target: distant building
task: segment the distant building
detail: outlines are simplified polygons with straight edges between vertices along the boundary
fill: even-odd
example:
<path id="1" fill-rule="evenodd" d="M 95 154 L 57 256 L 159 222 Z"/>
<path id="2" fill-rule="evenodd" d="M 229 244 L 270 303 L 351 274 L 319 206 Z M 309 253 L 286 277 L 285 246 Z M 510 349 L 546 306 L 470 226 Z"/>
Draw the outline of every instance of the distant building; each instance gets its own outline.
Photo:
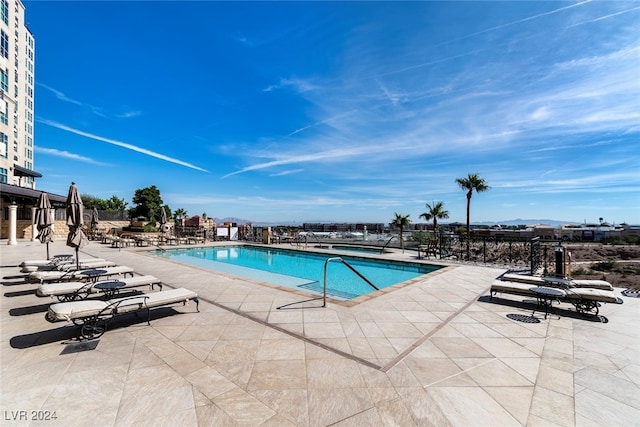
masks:
<path id="1" fill-rule="evenodd" d="M 35 178 L 43 176 L 34 171 L 34 94 L 35 42 L 33 36 L 25 24 L 25 8 L 20 0 L 0 0 L 0 183 L 35 189 Z"/>

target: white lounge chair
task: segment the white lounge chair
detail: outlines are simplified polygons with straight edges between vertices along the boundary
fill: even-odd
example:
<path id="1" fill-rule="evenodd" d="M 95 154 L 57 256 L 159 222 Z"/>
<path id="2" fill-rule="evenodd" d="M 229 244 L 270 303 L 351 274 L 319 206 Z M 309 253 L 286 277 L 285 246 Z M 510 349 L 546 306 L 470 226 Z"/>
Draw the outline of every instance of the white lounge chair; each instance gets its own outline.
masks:
<path id="1" fill-rule="evenodd" d="M 40 285 L 36 291 L 36 295 L 42 297 L 57 297 L 59 301 L 72 301 L 85 299 L 91 294 L 101 292 L 95 286 L 102 282 L 82 282 L 72 281 L 68 282 L 44 283 Z M 131 288 L 145 286 L 149 286 L 152 290 L 157 284 L 162 291 L 162 284 L 159 279 L 151 275 L 145 275 L 141 276 L 135 276 L 127 278 L 118 278 L 117 281 L 125 284 L 121 289 Z"/>
<path id="2" fill-rule="evenodd" d="M 101 258 L 91 258 L 82 260 L 78 263 L 73 259 L 64 259 L 50 264 L 38 266 L 32 265 L 26 265 L 21 268 L 21 272 L 26 273 L 30 273 L 40 271 L 68 271 L 80 269 L 85 269 L 110 266 L 115 266 L 115 263 Z"/>
<path id="3" fill-rule="evenodd" d="M 199 313 L 199 300 L 196 293 L 184 288 L 180 288 L 124 298 L 119 298 L 106 301 L 91 299 L 79 301 L 57 303 L 50 306 L 45 317 L 48 322 L 69 321 L 81 327 L 80 337 L 86 339 L 97 338 L 105 332 L 109 321 L 119 314 L 138 312 L 143 310 L 147 312 L 147 323 L 150 324 L 150 309 L 158 307 L 182 303 L 184 306 L 190 301 L 196 302 L 196 309 Z"/>
<path id="4" fill-rule="evenodd" d="M 510 273 L 506 273 L 499 278 L 502 280 L 530 284 L 539 286 L 560 287 L 566 287 L 593 288 L 607 290 L 613 290 L 613 286 L 609 282 L 602 280 L 597 280 L 587 279 L 583 280 L 577 279 L 567 279 L 551 277 L 544 277 L 527 275 Z"/>
<path id="5" fill-rule="evenodd" d="M 84 270 L 58 271 L 50 271 L 34 272 L 29 274 L 29 279 L 42 283 L 56 281 L 70 281 L 86 279 L 88 277 L 83 273 L 86 269 Z M 126 276 L 128 273 L 132 278 L 134 270 L 130 267 L 122 266 L 100 267 L 96 266 L 92 266 L 91 269 L 99 268 L 100 270 L 104 270 L 105 272 L 95 277 L 96 279 L 99 277 L 110 277 L 116 275 L 121 275 Z"/>
<path id="6" fill-rule="evenodd" d="M 600 303 L 609 303 L 622 304 L 623 300 L 615 295 L 613 291 L 603 289 L 567 287 L 562 289 L 562 294 L 557 297 L 557 301 L 571 303 L 579 314 L 591 316 L 598 316 Z M 495 280 L 492 285 L 490 291 L 490 300 L 499 293 L 503 293 L 538 298 L 539 294 L 532 290 L 539 285 L 499 280 Z"/>
<path id="7" fill-rule="evenodd" d="M 72 254 L 61 254 L 59 255 L 54 255 L 51 259 L 47 260 L 26 260 L 20 263 L 19 267 L 44 267 L 51 266 L 52 268 L 61 263 L 66 262 L 71 262 L 74 258 Z"/>

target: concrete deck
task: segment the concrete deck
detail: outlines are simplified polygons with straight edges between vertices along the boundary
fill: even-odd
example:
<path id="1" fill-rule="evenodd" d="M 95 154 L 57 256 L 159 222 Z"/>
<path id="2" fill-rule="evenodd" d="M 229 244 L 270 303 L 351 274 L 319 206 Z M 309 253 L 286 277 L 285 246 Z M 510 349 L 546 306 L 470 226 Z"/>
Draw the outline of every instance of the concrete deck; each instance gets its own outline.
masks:
<path id="1" fill-rule="evenodd" d="M 207 426 L 211 425 L 344 426 L 382 425 L 421 426 L 623 426 L 640 425 L 640 330 L 637 326 L 640 300 L 623 296 L 624 305 L 603 305 L 600 319 L 585 319 L 573 314 L 572 307 L 564 304 L 556 308 L 561 318 L 535 313 L 536 323 L 530 323 L 532 306 L 519 297 L 488 301 L 489 285 L 503 270 L 478 266 L 456 265 L 352 306 L 331 302 L 323 309 L 319 300 L 302 302 L 310 297 L 224 274 L 162 260 L 131 248 L 119 249 L 93 242 L 80 251 L 80 258 L 100 257 L 134 268 L 137 274 L 152 274 L 165 282 L 165 288 L 186 287 L 201 297 L 199 314 L 192 305 L 154 310 L 150 326 L 134 315 L 121 315 L 93 349 L 84 351 L 75 338 L 79 329 L 68 323 L 49 324 L 43 317 L 52 300 L 34 296 L 37 285 L 21 281 L 17 264 L 24 259 L 46 259 L 45 245 L 25 240 L 10 246 L 0 240 L 2 295 L 0 299 L 1 425 L 122 426 Z M 74 252 L 61 241 L 50 244 L 50 254 Z M 416 254 L 397 254 L 395 258 L 414 259 Z M 55 411 L 55 420 L 37 421 Z"/>

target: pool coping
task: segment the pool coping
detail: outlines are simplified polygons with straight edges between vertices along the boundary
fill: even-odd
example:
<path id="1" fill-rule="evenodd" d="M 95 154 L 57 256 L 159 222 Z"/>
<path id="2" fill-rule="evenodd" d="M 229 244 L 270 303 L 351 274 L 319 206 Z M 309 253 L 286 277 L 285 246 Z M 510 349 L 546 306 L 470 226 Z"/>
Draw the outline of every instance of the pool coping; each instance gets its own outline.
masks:
<path id="1" fill-rule="evenodd" d="M 373 300 L 381 296 L 414 284 L 418 282 L 452 270 L 460 266 L 441 263 L 426 262 L 427 260 L 406 261 L 393 259 L 388 261 L 393 263 L 430 265 L 439 267 L 435 270 L 419 276 L 349 300 L 340 300 L 326 295 L 327 301 L 348 308 Z M 162 258 L 164 260 L 179 265 L 192 267 L 207 272 L 213 271 L 219 275 L 259 285 L 313 299 L 323 299 L 322 295 L 306 292 L 299 289 L 275 284 L 231 273 L 226 271 L 214 270 L 199 265 L 184 263 L 170 259 Z M 167 249 L 160 247 L 160 249 L 169 250 L 192 249 L 231 246 L 254 246 L 263 248 L 274 249 L 273 245 L 239 242 L 231 242 L 226 241 L 203 245 L 176 245 Z M 333 255 L 335 252 L 326 252 L 309 249 L 285 248 L 275 247 L 278 249 L 288 251 L 298 251 L 323 255 Z M 360 257 L 373 260 L 379 260 L 379 256 L 384 254 L 369 254 L 363 253 L 356 255 L 348 255 L 356 258 Z M 148 247 L 134 248 L 135 252 L 142 253 L 146 256 L 157 257 L 148 253 L 158 250 Z"/>

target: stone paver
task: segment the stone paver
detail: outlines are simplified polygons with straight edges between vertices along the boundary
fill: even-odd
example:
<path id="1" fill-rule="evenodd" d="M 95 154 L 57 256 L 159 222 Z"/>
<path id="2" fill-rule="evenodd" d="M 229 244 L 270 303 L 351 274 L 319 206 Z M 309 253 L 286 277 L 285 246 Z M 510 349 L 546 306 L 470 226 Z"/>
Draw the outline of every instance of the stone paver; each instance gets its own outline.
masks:
<path id="1" fill-rule="evenodd" d="M 119 426 L 142 425 L 276 425 L 280 426 L 371 425 L 433 426 L 636 425 L 640 415 L 640 333 L 637 324 L 639 300 L 624 297 L 624 305 L 605 305 L 600 309 L 608 323 L 572 316 L 537 316 L 538 323 L 524 323 L 513 319 L 530 317 L 532 308 L 516 297 L 506 304 L 486 298 L 491 281 L 504 270 L 479 266 L 455 265 L 349 305 L 332 301 L 323 309 L 319 300 L 309 301 L 309 295 L 157 258 L 136 248 L 115 249 L 94 241 L 80 251 L 80 258 L 100 257 L 134 268 L 137 274 L 154 274 L 169 288 L 185 287 L 197 292 L 201 300 L 198 314 L 193 304 L 154 311 L 150 325 L 133 315 L 121 316 L 98 341 L 94 350 L 77 351 L 76 328 L 70 324 L 45 322 L 44 314 L 51 300 L 35 297 L 36 284 L 24 283 L 16 266 L 21 260 L 44 258 L 45 248 L 37 242 L 20 240 L 16 246 L 0 240 L 2 291 L 0 299 L 1 343 L 0 401 L 2 425 L 36 425 L 42 421 L 32 420 L 55 411 L 56 419 L 47 421 L 47 425 L 78 426 L 97 424 Z M 52 254 L 70 252 L 62 241 L 49 245 Z M 389 255 L 399 259 L 411 259 L 409 252 Z"/>

